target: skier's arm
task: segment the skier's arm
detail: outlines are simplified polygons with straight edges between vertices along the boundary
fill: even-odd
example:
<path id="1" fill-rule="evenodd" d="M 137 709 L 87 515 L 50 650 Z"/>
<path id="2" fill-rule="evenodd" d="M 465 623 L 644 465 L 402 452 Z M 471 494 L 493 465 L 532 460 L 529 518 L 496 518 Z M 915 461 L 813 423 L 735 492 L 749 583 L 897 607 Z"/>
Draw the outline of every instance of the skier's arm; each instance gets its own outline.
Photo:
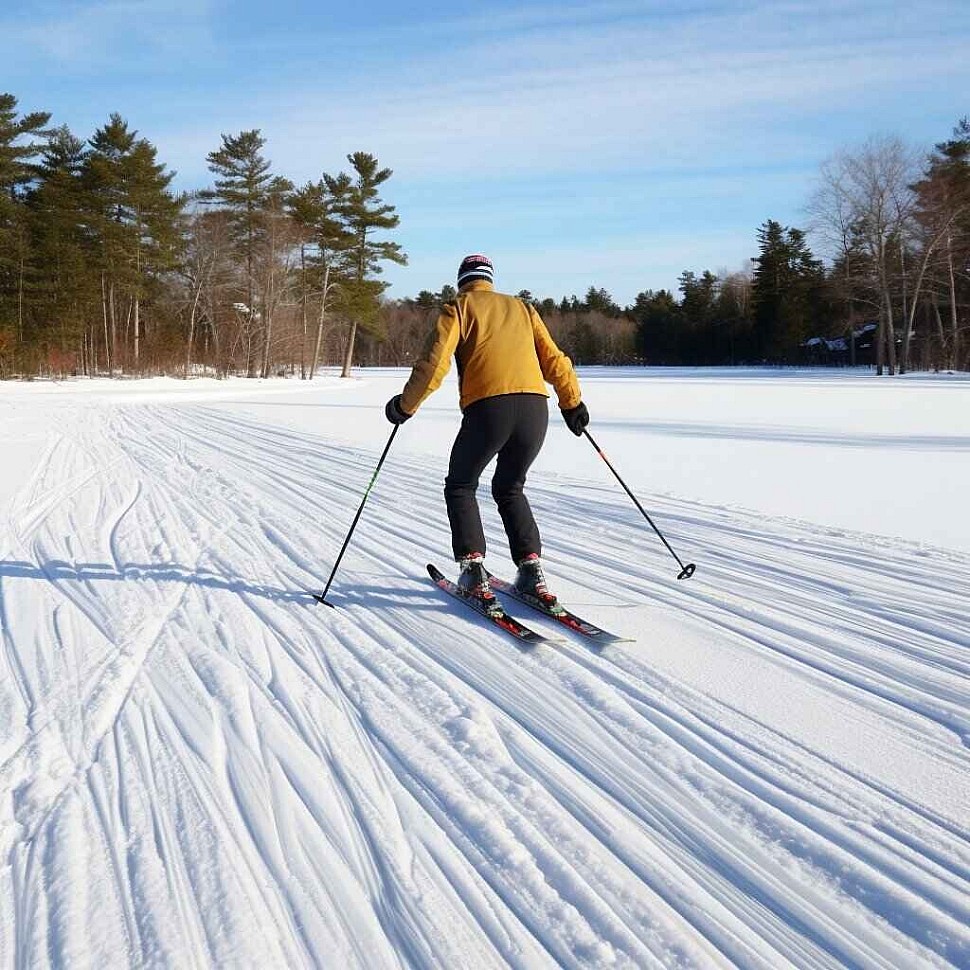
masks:
<path id="1" fill-rule="evenodd" d="M 457 347 L 460 331 L 457 307 L 450 303 L 445 305 L 427 342 L 422 357 L 415 365 L 401 395 L 400 410 L 411 416 L 424 400 L 439 387 L 450 369 L 451 359 Z"/>
<path id="2" fill-rule="evenodd" d="M 570 358 L 558 348 L 539 315 L 531 304 L 527 304 L 533 330 L 535 346 L 544 380 L 553 385 L 557 393 L 560 410 L 566 411 L 577 407 L 581 401 L 581 393 L 578 381 Z"/>

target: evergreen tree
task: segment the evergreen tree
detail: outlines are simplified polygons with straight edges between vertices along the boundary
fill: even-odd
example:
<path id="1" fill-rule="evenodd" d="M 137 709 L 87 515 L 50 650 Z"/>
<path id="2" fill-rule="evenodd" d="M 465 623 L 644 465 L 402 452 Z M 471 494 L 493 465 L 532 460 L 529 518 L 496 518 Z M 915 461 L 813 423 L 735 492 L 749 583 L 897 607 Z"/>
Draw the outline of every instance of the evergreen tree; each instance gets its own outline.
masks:
<path id="1" fill-rule="evenodd" d="M 753 344 L 753 324 L 751 302 L 752 280 L 745 271 L 727 275 L 719 280 L 718 293 L 714 310 L 717 327 L 715 334 L 714 361 L 735 364 L 755 359 Z"/>
<path id="2" fill-rule="evenodd" d="M 16 96 L 0 92 L 0 341 L 6 349 L 5 356 L 10 356 L 13 346 L 23 347 L 27 265 L 28 255 L 27 214 L 23 195 L 37 176 L 35 160 L 43 149 L 46 127 L 51 115 L 47 112 L 33 112 L 22 115 L 18 113 Z"/>
<path id="3" fill-rule="evenodd" d="M 680 323 L 680 309 L 672 293 L 664 288 L 656 292 L 650 290 L 639 293 L 629 312 L 637 327 L 637 353 L 647 364 L 676 364 L 682 362 L 678 345 L 678 334 Z"/>
<path id="4" fill-rule="evenodd" d="M 588 312 L 598 312 L 610 317 L 619 317 L 622 311 L 614 301 L 610 293 L 604 289 L 590 286 L 586 294 L 583 308 Z"/>
<path id="5" fill-rule="evenodd" d="M 716 302 L 718 294 L 718 277 L 706 269 L 699 278 L 691 271 L 684 271 L 679 278 L 679 288 L 682 294 L 679 317 L 681 325 L 680 356 L 684 363 L 699 364 L 717 362 L 714 334 L 716 319 Z"/>
<path id="6" fill-rule="evenodd" d="M 557 306 L 555 300 L 548 297 L 541 300 L 537 306 L 541 316 L 545 319 L 547 318 L 557 311 Z"/>
<path id="7" fill-rule="evenodd" d="M 776 220 L 768 220 L 758 229 L 759 254 L 755 259 L 753 291 L 756 354 L 760 360 L 779 361 L 795 359 L 804 340 L 818 329 L 818 298 L 824 285 L 824 272 L 820 261 L 811 254 L 802 231 L 794 228 L 784 228 Z"/>
<path id="8" fill-rule="evenodd" d="M 779 222 L 768 219 L 758 230 L 759 255 L 755 258 L 754 283 L 753 291 L 755 327 L 755 347 L 758 360 L 767 360 L 779 342 L 779 334 L 782 328 L 782 306 L 788 282 L 788 255 L 784 239 L 784 230 Z"/>
<path id="9" fill-rule="evenodd" d="M 257 360 L 257 332 L 262 326 L 260 309 L 258 305 L 257 250 L 265 231 L 265 215 L 274 183 L 270 162 L 261 154 L 266 142 L 257 128 L 233 136 L 222 134 L 222 148 L 207 154 L 208 167 L 215 175 L 214 189 L 202 193 L 202 198 L 220 205 L 230 213 L 230 229 L 243 270 L 241 299 L 236 305 L 243 318 L 243 338 L 246 348 L 246 367 L 248 376 L 255 376 Z"/>
<path id="10" fill-rule="evenodd" d="M 166 171 L 166 165 L 157 161 L 157 149 L 145 139 L 138 139 L 127 159 L 127 198 L 134 238 L 135 284 L 132 291 L 134 354 L 135 364 L 139 364 L 141 325 L 140 316 L 142 303 L 162 276 L 176 268 L 181 245 L 180 220 L 186 197 L 174 195 L 169 189 L 175 173 Z"/>
<path id="11" fill-rule="evenodd" d="M 378 161 L 373 155 L 358 151 L 347 156 L 354 172 L 349 190 L 340 203 L 340 214 L 347 229 L 353 238 L 353 243 L 342 256 L 340 261 L 346 281 L 342 286 L 341 307 L 350 319 L 350 328 L 342 372 L 342 376 L 349 377 L 358 325 L 373 334 L 379 333 L 380 324 L 378 313 L 381 295 L 389 284 L 376 278 L 383 270 L 382 263 L 388 261 L 405 266 L 408 259 L 398 243 L 373 238 L 373 233 L 395 229 L 400 222 L 394 207 L 381 201 L 379 189 L 392 175 L 392 169 L 378 167 Z M 328 185 L 335 181 L 328 178 Z"/>
<path id="12" fill-rule="evenodd" d="M 63 353 L 80 350 L 84 373 L 91 373 L 97 368 L 93 358 L 94 334 L 86 334 L 87 321 L 96 316 L 99 292 L 95 279 L 87 220 L 83 175 L 87 153 L 85 143 L 63 126 L 52 132 L 39 169 L 38 185 L 29 198 L 31 236 L 30 311 L 32 338 L 49 351 L 53 347 Z"/>
<path id="13" fill-rule="evenodd" d="M 135 268 L 129 264 L 128 255 L 134 248 L 134 235 L 131 230 L 130 214 L 126 208 L 126 156 L 131 152 L 137 137 L 118 114 L 112 114 L 107 124 L 96 132 L 90 140 L 91 150 L 86 157 L 84 174 L 86 194 L 90 210 L 89 222 L 97 244 L 106 349 L 107 367 L 110 372 L 118 364 L 118 327 L 119 305 L 124 289 L 134 285 Z"/>
<path id="14" fill-rule="evenodd" d="M 173 195 L 168 189 L 175 173 L 165 172 L 166 164 L 157 162 L 157 149 L 137 134 L 119 114 L 113 113 L 106 124 L 90 140 L 91 150 L 85 158 L 85 177 L 92 213 L 92 225 L 97 236 L 103 295 L 103 317 L 109 329 L 110 367 L 118 366 L 118 331 L 122 301 L 125 305 L 126 332 L 131 326 L 133 358 L 137 367 L 140 355 L 142 304 L 154 278 L 174 268 L 181 236 L 179 221 L 184 200 Z"/>
<path id="15" fill-rule="evenodd" d="M 341 217 L 351 188 L 350 176 L 342 175 L 335 178 L 325 176 L 318 181 L 308 183 L 291 195 L 289 202 L 289 211 L 300 232 L 301 290 L 300 295 L 305 349 L 308 330 L 308 312 L 311 295 L 319 300 L 314 346 L 308 369 L 301 354 L 301 374 L 310 380 L 314 376 L 320 355 L 326 316 L 332 288 L 344 285 L 347 280 L 339 278 L 339 270 L 346 267 L 346 260 L 341 264 L 338 257 L 349 250 L 354 240 Z"/>

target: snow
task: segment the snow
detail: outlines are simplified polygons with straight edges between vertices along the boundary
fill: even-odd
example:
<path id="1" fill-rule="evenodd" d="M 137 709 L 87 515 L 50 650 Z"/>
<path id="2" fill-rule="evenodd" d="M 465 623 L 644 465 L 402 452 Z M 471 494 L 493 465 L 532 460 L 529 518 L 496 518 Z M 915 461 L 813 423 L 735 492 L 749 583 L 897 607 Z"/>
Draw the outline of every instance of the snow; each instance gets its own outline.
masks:
<path id="1" fill-rule="evenodd" d="M 432 587 L 424 563 L 449 564 L 442 480 L 458 417 L 453 377 L 398 434 L 331 590 L 334 611 L 315 604 L 305 591 L 322 589 L 390 431 L 382 409 L 407 372 L 383 369 L 313 381 L 89 381 L 0 385 L 0 627 L 0 967 L 933 967 L 970 965 L 970 722 L 967 649 L 970 644 L 970 383 L 953 374 L 878 380 L 864 372 L 587 369 L 580 373 L 594 436 L 684 560 L 699 566 L 688 582 L 587 442 L 568 433 L 556 413 L 528 487 L 544 537 L 547 569 L 561 597 L 582 616 L 635 640 L 598 651 L 521 607 L 518 616 L 562 642 L 525 650 Z M 482 489 L 492 569 L 511 571 L 497 513 Z"/>

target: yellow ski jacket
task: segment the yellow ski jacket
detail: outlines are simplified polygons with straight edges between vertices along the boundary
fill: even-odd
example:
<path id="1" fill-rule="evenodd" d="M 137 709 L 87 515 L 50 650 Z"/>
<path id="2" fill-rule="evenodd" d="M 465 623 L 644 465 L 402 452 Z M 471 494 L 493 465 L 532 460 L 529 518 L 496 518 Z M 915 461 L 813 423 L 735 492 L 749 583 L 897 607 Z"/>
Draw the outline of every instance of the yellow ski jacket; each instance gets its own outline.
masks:
<path id="1" fill-rule="evenodd" d="M 558 348 L 534 307 L 523 300 L 493 291 L 492 283 L 474 280 L 444 307 L 430 336 L 422 357 L 414 366 L 402 393 L 401 410 L 412 415 L 424 400 L 439 387 L 450 368 L 452 354 L 456 357 L 459 379 L 459 404 L 462 411 L 475 401 L 499 395 L 518 393 L 533 393 L 548 396 L 546 381 L 556 389 L 560 408 L 567 410 L 580 404 L 581 393 L 571 360 Z"/>

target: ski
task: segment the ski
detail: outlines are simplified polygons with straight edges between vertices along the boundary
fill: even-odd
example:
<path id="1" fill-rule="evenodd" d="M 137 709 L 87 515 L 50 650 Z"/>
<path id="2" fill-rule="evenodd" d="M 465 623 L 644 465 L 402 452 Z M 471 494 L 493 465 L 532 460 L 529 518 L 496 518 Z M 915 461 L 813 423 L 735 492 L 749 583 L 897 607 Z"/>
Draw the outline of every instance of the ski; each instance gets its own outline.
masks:
<path id="1" fill-rule="evenodd" d="M 491 610 L 484 605 L 481 600 L 466 593 L 463 589 L 443 575 L 434 565 L 428 563 L 427 568 L 430 578 L 439 588 L 467 606 L 512 636 L 521 643 L 532 645 L 543 643 L 555 643 L 556 641 L 529 628 L 510 615 L 500 606 Z"/>
<path id="2" fill-rule="evenodd" d="M 570 630 L 591 640 L 600 646 L 623 642 L 635 642 L 630 638 L 626 638 L 609 632 L 587 621 L 566 609 L 557 601 L 554 607 L 549 607 L 536 597 L 517 590 L 513 584 L 489 573 L 489 581 L 492 588 L 501 594 L 509 596 L 563 625 Z"/>

